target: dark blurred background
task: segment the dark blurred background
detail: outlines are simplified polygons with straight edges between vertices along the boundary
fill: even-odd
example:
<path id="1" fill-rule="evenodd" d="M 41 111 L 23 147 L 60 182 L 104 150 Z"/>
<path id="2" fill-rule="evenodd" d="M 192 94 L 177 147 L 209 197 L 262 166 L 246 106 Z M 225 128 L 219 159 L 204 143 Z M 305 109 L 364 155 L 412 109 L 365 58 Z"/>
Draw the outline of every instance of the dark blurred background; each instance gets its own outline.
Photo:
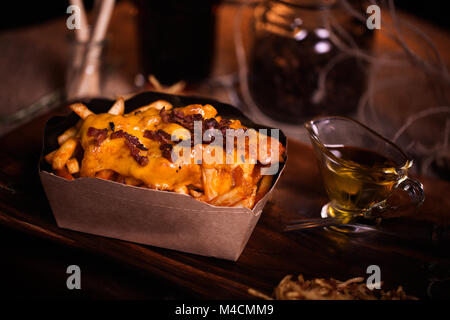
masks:
<path id="1" fill-rule="evenodd" d="M 66 11 L 70 1 L 47 1 L 45 4 L 41 1 L 27 2 L 25 6 L 22 1 L 8 1 L 6 7 L 9 9 L 4 11 L 0 20 L 0 30 L 20 27 L 40 23 L 53 18 L 66 15 Z M 400 0 L 393 1 L 398 8 L 430 21 L 442 27 L 450 28 L 450 22 L 446 10 L 443 8 L 445 1 L 422 1 Z M 83 2 L 89 11 L 93 6 L 94 0 L 88 0 Z M 219 2 L 230 2 L 237 3 L 241 1 L 229 1 L 219 0 Z M 156 0 L 146 0 L 149 2 L 159 2 Z M 195 2 L 193 0 L 193 7 Z"/>

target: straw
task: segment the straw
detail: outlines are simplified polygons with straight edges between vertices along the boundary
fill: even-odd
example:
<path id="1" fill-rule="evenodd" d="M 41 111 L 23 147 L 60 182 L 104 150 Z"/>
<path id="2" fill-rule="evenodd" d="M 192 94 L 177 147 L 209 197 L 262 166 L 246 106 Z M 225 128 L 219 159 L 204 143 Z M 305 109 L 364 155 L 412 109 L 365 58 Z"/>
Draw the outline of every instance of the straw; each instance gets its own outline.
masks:
<path id="1" fill-rule="evenodd" d="M 77 6 L 80 10 L 80 27 L 79 29 L 75 29 L 75 32 L 76 40 L 81 43 L 86 42 L 89 40 L 89 27 L 86 13 L 83 2 L 82 0 L 70 0 L 71 5 Z"/>
<path id="2" fill-rule="evenodd" d="M 82 65 L 78 73 L 79 77 L 77 77 L 75 84 L 74 97 L 91 97 L 99 94 L 99 83 L 100 79 L 99 72 L 99 59 L 102 49 L 102 43 L 105 37 L 114 6 L 115 0 L 105 0 L 101 2 L 98 15 L 95 20 L 93 28 L 87 46 L 87 50 L 84 56 Z"/>

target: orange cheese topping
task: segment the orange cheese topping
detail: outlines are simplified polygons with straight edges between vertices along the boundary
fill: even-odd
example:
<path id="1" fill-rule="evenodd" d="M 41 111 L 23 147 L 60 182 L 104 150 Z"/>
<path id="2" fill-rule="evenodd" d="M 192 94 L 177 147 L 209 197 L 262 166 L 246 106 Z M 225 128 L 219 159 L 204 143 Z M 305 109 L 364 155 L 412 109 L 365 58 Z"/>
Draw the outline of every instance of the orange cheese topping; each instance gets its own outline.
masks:
<path id="1" fill-rule="evenodd" d="M 257 183 L 261 177 L 254 163 L 247 164 L 237 161 L 237 152 L 235 147 L 231 155 L 234 160 L 231 164 L 221 164 L 202 161 L 203 164 L 198 164 L 194 161 L 200 152 L 202 159 L 215 153 L 214 148 L 206 144 L 197 144 L 188 155 L 193 161 L 173 162 L 164 157 L 160 148 L 162 143 L 144 136 L 147 130 L 153 131 L 162 130 L 172 136 L 182 139 L 190 135 L 190 131 L 181 125 L 171 122 L 163 121 L 159 110 L 152 108 L 145 111 L 121 115 L 105 114 L 91 114 L 85 119 L 78 133 L 84 153 L 79 176 L 93 177 L 102 170 L 111 170 L 124 177 L 130 177 L 142 181 L 147 187 L 162 190 L 167 190 L 180 192 L 190 186 L 203 190 L 204 196 L 199 200 L 209 201 L 228 192 L 238 185 L 246 185 L 245 192 L 255 192 Z M 98 129 L 107 129 L 109 133 L 121 130 L 137 138 L 147 150 L 139 150 L 139 155 L 148 157 L 148 163 L 141 165 L 132 156 L 124 138 L 111 139 L 110 133 L 100 144 L 94 142 L 94 137 L 87 135 L 90 127 Z M 204 119 L 215 118 L 219 123 L 221 119 L 215 108 L 210 105 L 190 105 L 185 107 L 175 109 L 182 112 L 185 116 L 201 114 Z M 237 120 L 230 120 L 229 129 L 247 129 Z M 284 152 L 284 147 L 279 143 L 279 154 L 272 160 L 277 161 L 283 161 L 281 156 Z M 261 162 L 265 164 L 274 157 L 270 153 Z M 267 143 L 270 147 L 270 137 Z M 240 196 L 252 196 L 244 194 Z"/>
<path id="2" fill-rule="evenodd" d="M 81 169 L 80 176 L 94 176 L 97 172 L 107 169 L 113 170 L 121 175 L 134 177 L 142 181 L 149 187 L 164 190 L 173 190 L 179 187 L 191 184 L 195 186 L 201 184 L 201 170 L 199 165 L 193 164 L 176 164 L 161 156 L 160 143 L 144 137 L 144 131 L 149 130 L 156 130 L 161 129 L 170 134 L 176 131 L 183 132 L 188 131 L 183 127 L 175 123 L 162 123 L 158 110 L 153 108 L 136 114 L 114 115 L 106 113 L 100 114 L 93 114 L 86 118 L 80 130 L 80 138 L 84 153 Z M 99 129 L 110 128 L 110 123 L 114 123 L 115 131 L 122 130 L 138 138 L 138 140 L 149 150 L 140 152 L 148 157 L 149 163 L 145 166 L 140 166 L 132 157 L 123 139 L 112 139 L 108 138 L 102 142 L 100 146 L 96 146 L 87 134 L 88 128 L 93 127 Z M 186 115 L 199 113 L 205 118 L 212 118 L 216 116 L 217 112 L 215 108 L 209 105 L 191 105 L 178 109 Z"/>

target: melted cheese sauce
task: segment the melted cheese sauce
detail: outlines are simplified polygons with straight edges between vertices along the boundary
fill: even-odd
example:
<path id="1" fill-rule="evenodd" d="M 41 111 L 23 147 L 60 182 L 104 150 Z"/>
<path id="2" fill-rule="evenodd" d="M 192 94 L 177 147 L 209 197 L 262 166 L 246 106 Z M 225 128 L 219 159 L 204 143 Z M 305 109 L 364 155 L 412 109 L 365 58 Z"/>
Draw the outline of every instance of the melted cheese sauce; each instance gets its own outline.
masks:
<path id="1" fill-rule="evenodd" d="M 245 179 L 250 179 L 255 164 L 238 164 L 238 160 L 231 164 L 196 164 L 194 160 L 196 154 L 201 153 L 201 158 L 214 152 L 209 146 L 201 144 L 192 149 L 189 155 L 193 161 L 174 163 L 163 157 L 159 142 L 145 137 L 143 133 L 147 130 L 155 131 L 161 129 L 171 135 L 175 134 L 179 139 L 190 135 L 189 131 L 182 126 L 175 123 L 162 123 L 159 110 L 153 108 L 136 114 L 132 113 L 123 115 L 101 114 L 94 114 L 87 117 L 79 131 L 79 136 L 84 153 L 79 176 L 94 177 L 97 172 L 108 169 L 116 172 L 125 177 L 133 177 L 140 180 L 148 187 L 161 190 L 175 190 L 191 185 L 203 189 L 208 199 L 227 192 L 235 185 L 236 180 L 233 176 L 233 169 L 240 165 Z M 138 138 L 149 151 L 140 151 L 140 155 L 148 157 L 149 161 L 146 166 L 142 166 L 131 156 L 130 151 L 124 142 L 125 138 L 110 139 L 109 135 L 98 147 L 94 142 L 94 138 L 87 135 L 89 127 L 100 129 L 107 128 L 111 134 L 110 123 L 114 124 L 115 131 L 122 130 Z M 215 108 L 210 105 L 190 105 L 183 108 L 176 108 L 186 115 L 201 114 L 204 119 L 215 118 L 220 121 Z M 238 120 L 232 120 L 230 127 L 234 129 L 245 128 Z M 285 151 L 281 145 L 280 154 Z M 237 157 L 234 149 L 233 158 Z M 279 160 L 279 155 L 275 161 Z M 273 157 L 269 154 L 269 158 Z"/>

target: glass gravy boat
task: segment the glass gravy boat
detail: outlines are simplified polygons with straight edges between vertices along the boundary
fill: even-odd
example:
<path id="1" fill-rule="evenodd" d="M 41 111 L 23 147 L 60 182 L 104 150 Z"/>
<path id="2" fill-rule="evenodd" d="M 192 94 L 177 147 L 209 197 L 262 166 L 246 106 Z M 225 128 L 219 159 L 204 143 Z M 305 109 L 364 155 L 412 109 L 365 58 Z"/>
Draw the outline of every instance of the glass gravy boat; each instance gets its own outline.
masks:
<path id="1" fill-rule="evenodd" d="M 316 118 L 305 124 L 317 157 L 319 167 L 330 202 L 323 206 L 321 213 L 322 218 L 337 218 L 343 224 L 349 223 L 358 217 L 372 218 L 389 209 L 396 209 L 400 207 L 388 204 L 388 200 L 397 188 L 406 191 L 410 197 L 411 206 L 420 206 L 424 200 L 424 192 L 423 185 L 418 181 L 408 177 L 407 172 L 413 163 L 398 146 L 362 124 L 349 118 L 336 116 Z"/>

